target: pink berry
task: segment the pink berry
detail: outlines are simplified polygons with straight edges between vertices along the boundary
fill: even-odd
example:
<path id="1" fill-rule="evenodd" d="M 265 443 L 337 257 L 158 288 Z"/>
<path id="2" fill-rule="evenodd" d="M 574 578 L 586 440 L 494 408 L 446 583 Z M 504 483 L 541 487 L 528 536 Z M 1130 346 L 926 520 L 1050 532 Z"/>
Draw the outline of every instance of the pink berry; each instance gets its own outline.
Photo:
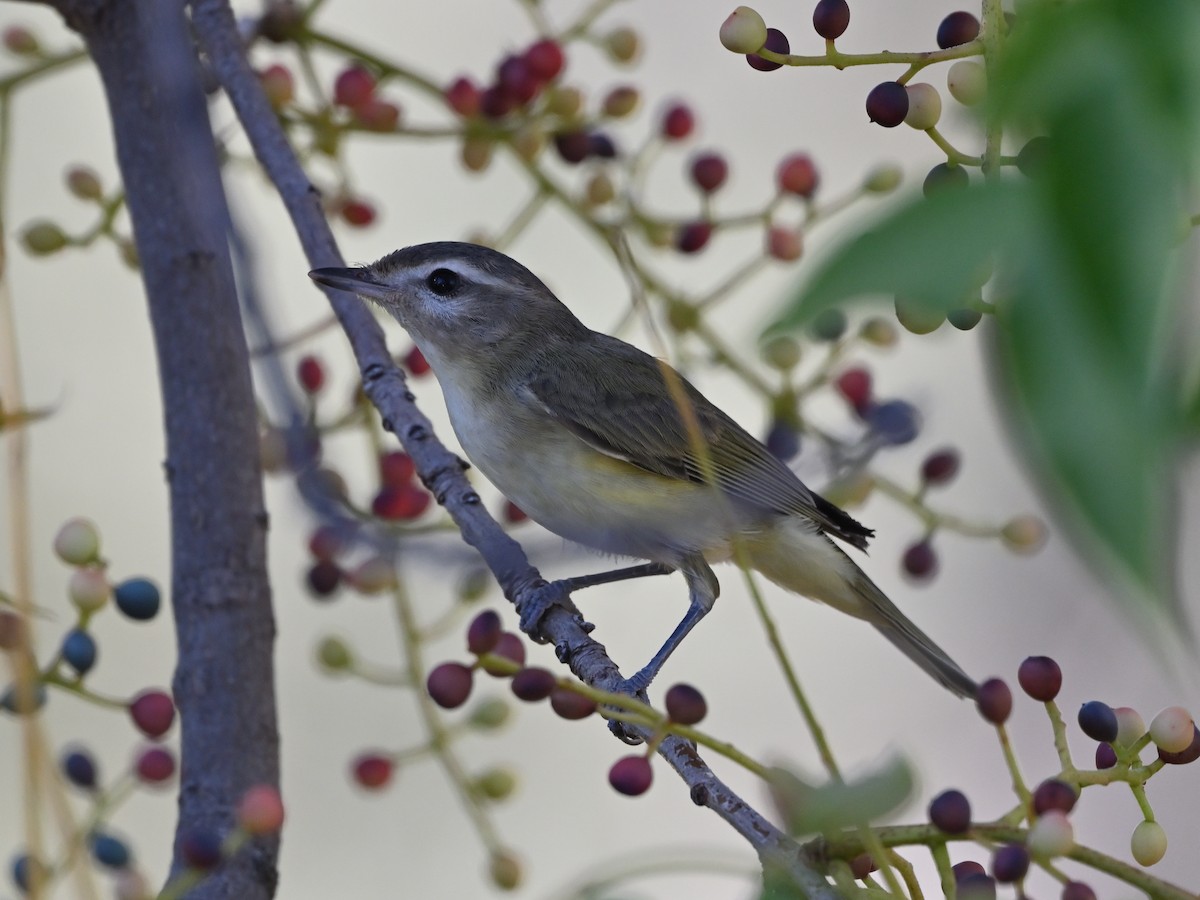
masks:
<path id="1" fill-rule="evenodd" d="M 268 785 L 259 785 L 250 788 L 243 794 L 237 808 L 237 818 L 240 826 L 251 834 L 267 834 L 279 831 L 282 826 L 284 818 L 284 809 L 278 788 Z"/>
<path id="2" fill-rule="evenodd" d="M 551 39 L 543 39 L 536 42 L 527 48 L 523 56 L 526 64 L 535 78 L 542 82 L 547 82 L 557 77 L 565 67 L 565 56 L 561 47 L 557 42 Z"/>
<path id="3" fill-rule="evenodd" d="M 1192 716 L 1186 709 L 1180 706 L 1171 706 L 1160 711 L 1152 720 L 1149 727 L 1150 737 L 1158 748 L 1168 753 L 1180 753 L 1186 750 L 1192 742 L 1195 726 Z"/>
<path id="4" fill-rule="evenodd" d="M 142 751 L 137 758 L 135 767 L 138 777 L 146 783 L 157 784 L 169 780 L 175 773 L 175 759 L 171 752 L 165 748 L 157 746 L 152 746 Z"/>
<path id="5" fill-rule="evenodd" d="M 979 687 L 976 696 L 977 707 L 983 718 L 995 725 L 1001 725 L 1008 719 L 1012 708 L 1012 695 L 1010 689 L 1002 679 L 996 678 L 990 678 L 982 683 Z"/>
<path id="6" fill-rule="evenodd" d="M 617 760 L 609 770 L 609 781 L 611 786 L 620 793 L 629 796 L 637 796 L 643 794 L 650 788 L 653 778 L 651 763 L 645 756 L 628 756 Z"/>
<path id="7" fill-rule="evenodd" d="M 344 70 L 337 76 L 334 86 L 334 102 L 344 107 L 355 108 L 373 97 L 376 86 L 375 78 L 363 67 L 355 65 Z"/>
<path id="8" fill-rule="evenodd" d="M 799 231 L 779 226 L 772 226 L 767 232 L 767 252 L 774 258 L 786 262 L 795 261 L 803 255 L 803 237 Z"/>
<path id="9" fill-rule="evenodd" d="M 481 91 L 468 77 L 459 77 L 446 88 L 443 95 L 448 106 L 461 116 L 467 117 L 476 116 L 480 111 Z"/>
<path id="10" fill-rule="evenodd" d="M 845 371 L 839 375 L 835 381 L 835 387 L 847 402 L 861 415 L 869 408 L 872 398 L 872 379 L 869 371 L 863 368 L 857 367 Z"/>
<path id="11" fill-rule="evenodd" d="M 151 689 L 143 692 L 136 696 L 129 706 L 130 715 L 135 726 L 145 735 L 152 738 L 158 738 L 164 735 L 172 726 L 175 716 L 175 707 L 169 695 L 163 691 Z"/>
<path id="12" fill-rule="evenodd" d="M 394 132 L 399 124 L 401 112 L 399 107 L 393 103 L 375 98 L 370 98 L 354 108 L 354 120 L 363 127 L 371 131 L 382 133 Z"/>
<path id="13" fill-rule="evenodd" d="M 808 155 L 798 153 L 789 155 L 782 160 L 777 168 L 776 177 L 780 190 L 789 193 L 806 198 L 812 198 L 819 184 L 819 176 L 814 164 Z"/>
<path id="14" fill-rule="evenodd" d="M 259 74 L 259 78 L 262 89 L 272 107 L 277 110 L 281 109 L 291 103 L 295 96 L 295 85 L 293 76 L 289 69 L 282 65 L 275 64 L 268 67 Z"/>

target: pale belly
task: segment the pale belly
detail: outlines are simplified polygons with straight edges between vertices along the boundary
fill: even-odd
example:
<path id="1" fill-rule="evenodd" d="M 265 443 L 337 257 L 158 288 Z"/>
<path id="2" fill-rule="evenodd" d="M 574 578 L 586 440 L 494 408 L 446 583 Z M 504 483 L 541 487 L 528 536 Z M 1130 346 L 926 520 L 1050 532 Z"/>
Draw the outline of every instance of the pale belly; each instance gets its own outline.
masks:
<path id="1" fill-rule="evenodd" d="M 745 531 L 747 524 L 720 493 L 694 484 L 658 476 L 596 451 L 555 422 L 522 408 L 516 417 L 498 418 L 494 406 L 467 405 L 452 389 L 445 392 L 453 427 L 469 459 L 495 486 L 539 524 L 565 538 L 606 553 L 643 558 L 676 565 L 686 556 L 700 551 L 712 562 L 729 559 L 731 535 Z"/>

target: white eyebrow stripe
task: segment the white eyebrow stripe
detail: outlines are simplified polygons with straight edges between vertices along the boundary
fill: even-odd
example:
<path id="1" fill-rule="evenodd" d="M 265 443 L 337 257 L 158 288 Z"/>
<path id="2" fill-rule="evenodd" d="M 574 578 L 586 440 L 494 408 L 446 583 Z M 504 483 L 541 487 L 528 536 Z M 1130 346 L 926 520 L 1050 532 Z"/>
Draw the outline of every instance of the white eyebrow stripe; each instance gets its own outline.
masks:
<path id="1" fill-rule="evenodd" d="M 458 273 L 468 280 L 475 283 L 501 289 L 510 286 L 510 282 L 503 278 L 483 270 L 460 258 L 452 257 L 428 262 L 421 270 L 421 280 L 427 279 L 430 274 L 440 268 L 444 268 Z"/>

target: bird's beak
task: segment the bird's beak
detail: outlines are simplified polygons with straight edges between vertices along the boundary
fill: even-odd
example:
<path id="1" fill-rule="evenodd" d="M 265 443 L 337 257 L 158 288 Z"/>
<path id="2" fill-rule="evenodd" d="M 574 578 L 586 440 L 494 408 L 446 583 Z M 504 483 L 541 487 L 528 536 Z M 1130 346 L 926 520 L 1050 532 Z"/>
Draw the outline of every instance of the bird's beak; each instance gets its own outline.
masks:
<path id="1" fill-rule="evenodd" d="M 368 269 L 363 267 L 356 268 L 327 267 L 312 270 L 308 274 L 312 280 L 323 286 L 368 297 L 380 297 L 386 291 L 386 287 L 377 281 Z"/>

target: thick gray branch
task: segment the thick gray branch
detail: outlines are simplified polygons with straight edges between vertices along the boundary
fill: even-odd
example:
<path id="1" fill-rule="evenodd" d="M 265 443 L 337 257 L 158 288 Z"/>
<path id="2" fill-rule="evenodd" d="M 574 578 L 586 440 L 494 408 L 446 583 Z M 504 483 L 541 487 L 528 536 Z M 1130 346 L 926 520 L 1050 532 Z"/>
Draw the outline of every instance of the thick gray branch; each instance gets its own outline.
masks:
<path id="1" fill-rule="evenodd" d="M 368 395 L 380 412 L 386 428 L 396 434 L 414 460 L 422 478 L 458 525 L 466 541 L 479 550 L 509 599 L 521 609 L 545 584 L 522 550 L 486 512 L 454 456 L 437 439 L 427 418 L 416 408 L 401 373 L 389 355 L 378 323 L 358 300 L 347 294 L 329 291 L 329 299 L 352 344 Z M 312 267 L 344 265 L 314 189 L 300 165 L 243 52 L 233 16 L 226 0 L 192 0 L 194 27 L 262 165 L 283 199 Z M 690 744 L 671 737 L 661 745 L 660 753 L 690 787 L 693 800 L 714 810 L 748 840 L 763 859 L 790 871 L 811 898 L 836 898 L 839 894 L 802 859 L 800 848 L 719 780 Z M 598 687 L 611 690 L 620 684 L 620 673 L 600 644 L 591 638 L 570 606 L 557 606 L 541 620 L 541 630 L 579 678 Z"/>
<path id="2" fill-rule="evenodd" d="M 84 38 L 101 76 L 110 110 L 117 155 L 140 256 L 159 365 L 165 424 L 172 535 L 172 598 L 179 649 L 173 693 L 181 714 L 182 758 L 177 837 L 199 827 L 227 833 L 234 825 L 233 809 L 244 790 L 253 784 L 278 784 L 278 746 L 272 656 L 275 631 L 266 563 L 266 521 L 261 486 L 254 394 L 225 232 L 226 216 L 219 167 L 182 0 L 64 2 L 58 8 Z M 188 896 L 253 900 L 274 895 L 278 840 L 260 839 Z"/>

